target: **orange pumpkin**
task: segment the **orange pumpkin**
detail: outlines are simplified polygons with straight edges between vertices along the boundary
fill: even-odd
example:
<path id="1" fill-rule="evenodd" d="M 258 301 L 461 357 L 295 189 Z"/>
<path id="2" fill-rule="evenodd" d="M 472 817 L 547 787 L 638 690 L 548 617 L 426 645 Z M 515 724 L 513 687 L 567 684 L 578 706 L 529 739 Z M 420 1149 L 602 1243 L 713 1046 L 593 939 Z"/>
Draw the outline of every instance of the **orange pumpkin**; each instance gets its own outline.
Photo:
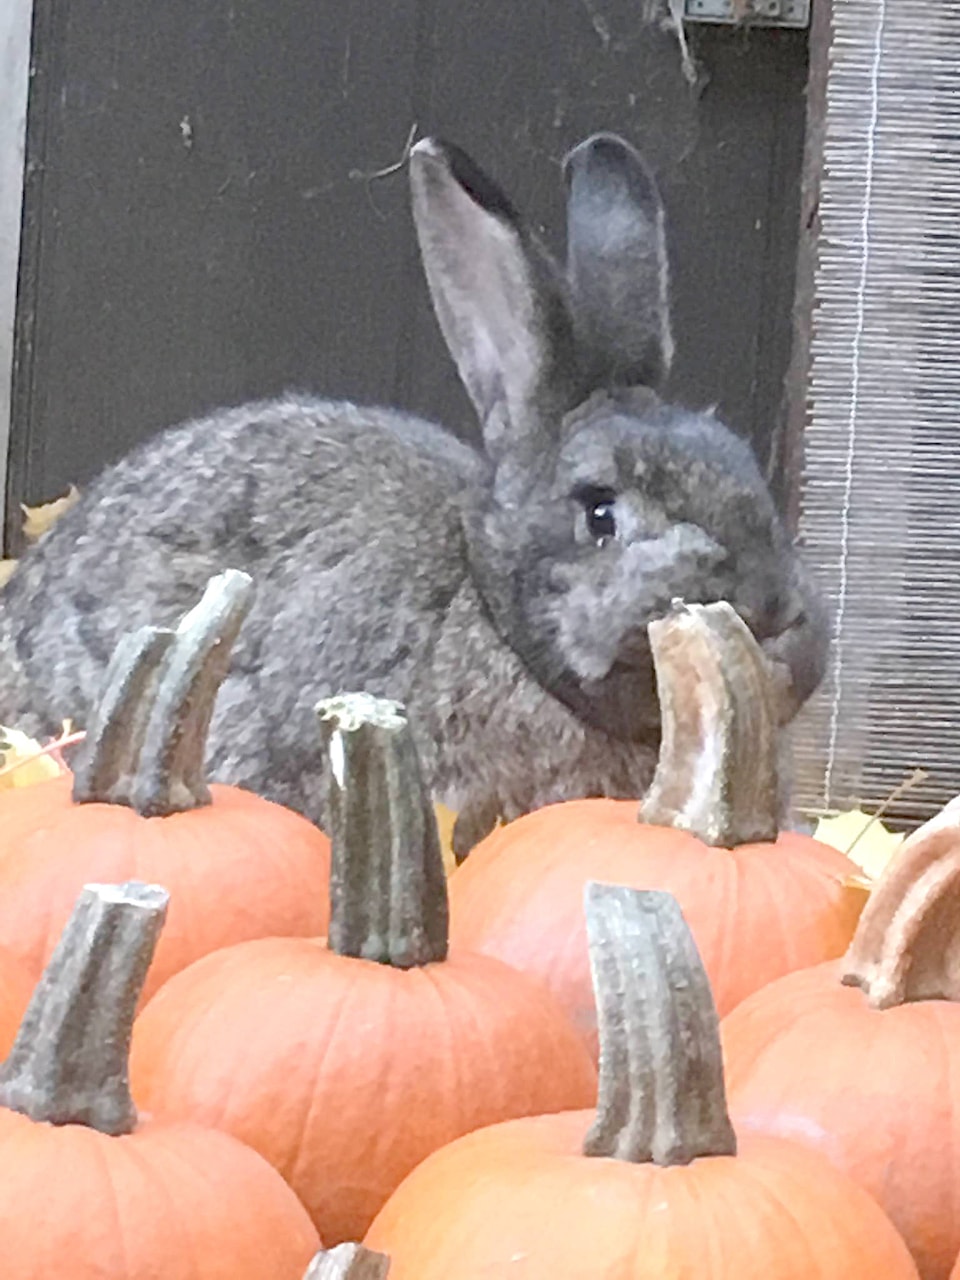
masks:
<path id="1" fill-rule="evenodd" d="M 126 1082 L 126 1060 L 134 1008 L 166 909 L 167 893 L 156 886 L 132 885 L 86 887 L 28 1009 L 12 1052 L 0 1071 L 0 1227 L 4 1274 L 19 1280 L 47 1280 L 61 1274 L 73 1280 L 149 1280 L 162 1276 L 209 1280 L 300 1280 L 319 1240 L 307 1215 L 286 1184 L 258 1155 L 225 1135 L 188 1125 L 138 1124 Z"/>
<path id="2" fill-rule="evenodd" d="M 171 892 L 170 918 L 144 991 L 148 997 L 166 978 L 209 951 L 250 938 L 278 934 L 311 935 L 325 931 L 328 918 L 329 841 L 302 816 L 236 787 L 205 785 L 203 763 L 207 726 L 235 636 L 250 604 L 251 584 L 248 576 L 231 571 L 212 581 L 203 600 L 175 632 L 146 627 L 121 641 L 108 675 L 104 695 L 76 764 L 75 773 L 0 794 L 0 943 L 16 955 L 36 980 L 50 955 L 79 890 L 86 881 L 119 882 L 132 878 L 164 883 Z"/>
<path id="3" fill-rule="evenodd" d="M 592 880 L 665 890 L 677 897 L 703 957 L 721 1016 L 759 987 L 785 973 L 842 954 L 853 933 L 866 893 L 852 885 L 858 869 L 839 852 L 799 833 L 776 833 L 779 802 L 777 727 L 772 684 L 764 657 L 746 626 L 727 604 L 683 607 L 649 627 L 663 718 L 663 742 L 655 780 L 639 811 L 633 802 L 590 799 L 544 807 L 492 833 L 450 877 L 451 935 L 454 944 L 493 955 L 547 982 L 596 1051 L 596 1025 L 582 912 L 583 885 Z"/>
<path id="4" fill-rule="evenodd" d="M 663 893 L 592 884 L 587 894 L 587 925 L 597 992 L 601 1042 L 600 1096 L 596 1112 L 573 1112 L 500 1124 L 467 1136 L 431 1156 L 404 1181 L 373 1223 L 364 1244 L 391 1255 L 391 1280 L 483 1280 L 498 1275 L 603 1280 L 767 1280 L 877 1280 L 915 1280 L 916 1273 L 904 1244 L 873 1200 L 825 1160 L 790 1142 L 735 1134 L 727 1117 L 716 1013 L 703 967 L 675 899 Z"/>
<path id="5" fill-rule="evenodd" d="M 878 1199 L 907 1240 L 924 1280 L 946 1280 L 960 1248 L 960 803 L 959 799 L 902 844 L 872 894 L 846 958 L 782 978 L 739 1006 L 722 1025 L 732 1110 L 741 1127 L 793 1137 L 822 1152 Z"/>
<path id="6" fill-rule="evenodd" d="M 185 1117 L 223 1128 L 261 1152 L 291 1183 L 329 1244 L 359 1238 L 400 1179 L 433 1149 L 470 1130 L 505 1118 L 587 1104 L 595 1097 L 597 1075 L 577 1033 L 545 989 L 495 959 L 448 950 L 446 885 L 435 816 L 425 791 L 406 719 L 398 705 L 359 694 L 323 703 L 331 766 L 332 902 L 330 941 L 281 938 L 247 943 L 210 955 L 169 981 L 144 1010 L 135 1029 L 131 1063 L 133 1091 L 141 1107 L 163 1117 Z"/>
<path id="7" fill-rule="evenodd" d="M 22 966 L 12 954 L 0 947 L 0 1062 L 4 1059 L 13 1044 L 24 1012 L 29 1002 L 34 984 Z"/>

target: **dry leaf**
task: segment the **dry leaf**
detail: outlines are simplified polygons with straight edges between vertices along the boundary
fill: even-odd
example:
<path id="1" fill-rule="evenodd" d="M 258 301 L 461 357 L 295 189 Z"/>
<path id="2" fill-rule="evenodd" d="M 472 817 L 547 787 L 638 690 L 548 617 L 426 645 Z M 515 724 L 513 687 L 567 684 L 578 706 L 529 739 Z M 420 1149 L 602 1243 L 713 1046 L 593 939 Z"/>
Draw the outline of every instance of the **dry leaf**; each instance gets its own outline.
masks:
<path id="1" fill-rule="evenodd" d="M 68 773 L 69 768 L 63 756 L 63 750 L 83 742 L 86 735 L 84 731 L 74 731 L 71 720 L 64 720 L 60 735 L 43 745 L 16 728 L 0 725 L 0 789 L 11 789 L 23 787 Z"/>
<path id="2" fill-rule="evenodd" d="M 820 819 L 814 833 L 815 838 L 843 852 L 863 871 L 866 884 L 871 886 L 879 878 L 904 839 L 903 834 L 890 831 L 881 821 L 859 809 Z"/>
<path id="3" fill-rule="evenodd" d="M 76 503 L 80 496 L 79 491 L 75 486 L 71 485 L 68 493 L 53 501 L 34 507 L 24 505 L 20 506 L 24 514 L 23 533 L 28 542 L 35 542 L 68 510 Z"/>
<path id="4" fill-rule="evenodd" d="M 44 748 L 39 742 L 18 730 L 0 725 L 0 789 L 10 789 L 24 787 L 59 775 L 65 770 L 55 753 Z"/>
<path id="5" fill-rule="evenodd" d="M 79 490 L 71 485 L 68 493 L 52 502 L 33 507 L 21 504 L 21 509 L 24 515 L 22 530 L 27 541 L 36 542 L 79 498 Z M 17 559 L 0 559 L 0 589 L 10 579 L 18 563 Z"/>

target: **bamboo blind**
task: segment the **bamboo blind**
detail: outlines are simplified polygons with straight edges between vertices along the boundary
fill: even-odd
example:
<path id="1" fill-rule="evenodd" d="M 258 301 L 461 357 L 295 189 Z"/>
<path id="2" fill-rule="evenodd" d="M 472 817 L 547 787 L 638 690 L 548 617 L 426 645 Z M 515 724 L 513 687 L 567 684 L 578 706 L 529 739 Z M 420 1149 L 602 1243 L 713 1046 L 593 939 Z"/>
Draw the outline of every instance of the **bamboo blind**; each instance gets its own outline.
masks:
<path id="1" fill-rule="evenodd" d="M 797 727 L 797 807 L 808 812 L 881 802 L 915 768 L 927 770 L 928 779 L 895 802 L 890 811 L 915 822 L 960 791 L 960 0 L 834 0 L 832 49 L 828 80 L 823 184 L 801 534 L 833 608 L 833 666 Z"/>

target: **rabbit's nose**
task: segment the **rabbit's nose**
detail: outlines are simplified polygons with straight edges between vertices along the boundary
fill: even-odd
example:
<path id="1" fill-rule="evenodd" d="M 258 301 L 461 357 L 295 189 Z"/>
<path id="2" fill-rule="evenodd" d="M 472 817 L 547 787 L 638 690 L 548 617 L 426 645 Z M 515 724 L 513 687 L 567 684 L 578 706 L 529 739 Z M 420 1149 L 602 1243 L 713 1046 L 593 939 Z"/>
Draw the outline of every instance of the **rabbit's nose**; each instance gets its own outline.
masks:
<path id="1" fill-rule="evenodd" d="M 808 620 L 804 602 L 798 593 L 791 591 L 773 593 L 766 599 L 762 615 L 757 628 L 752 628 L 759 639 L 764 640 L 782 636 L 788 632 L 804 627 Z"/>
<path id="2" fill-rule="evenodd" d="M 738 598 L 732 601 L 741 617 L 759 641 L 770 639 L 780 634 L 791 625 L 787 616 L 790 611 L 788 602 L 779 591 L 771 590 L 765 593 L 750 591 L 738 593 Z"/>

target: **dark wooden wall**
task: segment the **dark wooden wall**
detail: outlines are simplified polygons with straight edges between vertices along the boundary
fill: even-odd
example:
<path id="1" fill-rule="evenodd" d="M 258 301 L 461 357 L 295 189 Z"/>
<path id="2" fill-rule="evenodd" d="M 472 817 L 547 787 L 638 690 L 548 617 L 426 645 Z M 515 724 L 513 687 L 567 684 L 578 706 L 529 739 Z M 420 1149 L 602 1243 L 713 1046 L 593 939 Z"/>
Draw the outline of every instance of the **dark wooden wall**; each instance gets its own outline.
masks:
<path id="1" fill-rule="evenodd" d="M 469 433 L 471 416 L 438 336 L 420 275 L 403 174 L 368 177 L 399 159 L 412 126 L 456 139 L 498 178 L 558 248 L 563 221 L 559 161 L 567 147 L 598 127 L 619 130 L 645 151 L 661 178 L 670 215 L 678 354 L 673 391 L 691 404 L 716 403 L 777 473 L 782 382 L 789 361 L 807 58 L 806 33 L 690 28 L 705 83 L 693 90 L 682 75 L 677 40 L 635 0 L 528 0 L 520 6 L 489 0 L 277 0 L 253 6 L 233 0 L 70 0 L 37 0 L 8 497 L 8 541 L 14 550 L 17 503 L 51 498 L 159 428 L 217 405 L 297 387 L 415 408 Z"/>

